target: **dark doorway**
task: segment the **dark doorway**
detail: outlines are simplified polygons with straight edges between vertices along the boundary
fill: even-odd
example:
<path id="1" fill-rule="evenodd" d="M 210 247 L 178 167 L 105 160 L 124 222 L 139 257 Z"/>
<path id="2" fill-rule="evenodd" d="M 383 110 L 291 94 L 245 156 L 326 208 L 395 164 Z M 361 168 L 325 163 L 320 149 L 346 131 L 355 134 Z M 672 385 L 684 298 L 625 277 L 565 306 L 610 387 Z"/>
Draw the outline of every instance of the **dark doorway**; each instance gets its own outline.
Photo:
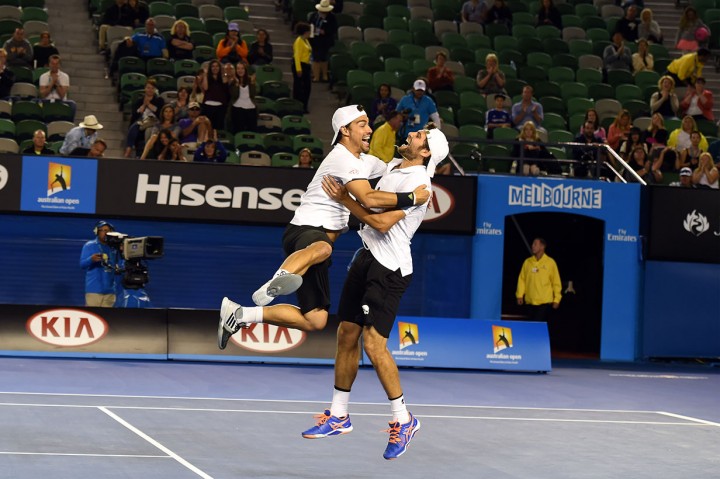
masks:
<path id="1" fill-rule="evenodd" d="M 546 254 L 556 261 L 561 279 L 563 296 L 559 309 L 551 311 L 548 323 L 553 358 L 576 357 L 599 358 L 601 338 L 604 232 L 604 221 L 584 216 L 565 213 L 525 213 L 506 217 L 505 224 L 502 301 L 502 314 L 504 319 L 525 319 L 526 312 L 522 306 L 517 305 L 515 294 L 519 272 L 525 259 L 531 256 L 529 247 L 535 237 L 543 237 L 547 243 Z M 575 293 L 566 292 L 570 280 Z"/>

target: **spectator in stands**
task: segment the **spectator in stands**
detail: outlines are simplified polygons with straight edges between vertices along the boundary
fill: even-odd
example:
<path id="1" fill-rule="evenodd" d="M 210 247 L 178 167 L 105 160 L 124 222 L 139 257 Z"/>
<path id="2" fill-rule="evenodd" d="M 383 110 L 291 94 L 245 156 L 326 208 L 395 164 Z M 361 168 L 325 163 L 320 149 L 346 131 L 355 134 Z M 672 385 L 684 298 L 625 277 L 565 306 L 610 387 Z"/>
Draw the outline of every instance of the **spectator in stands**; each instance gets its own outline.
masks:
<path id="1" fill-rule="evenodd" d="M 172 107 L 173 106 L 175 114 L 175 119 L 179 120 L 188 116 L 188 107 L 190 100 L 191 90 L 187 87 L 183 87 L 178 90 L 176 99 L 171 102 Z"/>
<path id="2" fill-rule="evenodd" d="M 582 133 L 575 138 L 573 142 L 588 145 L 584 147 L 578 146 L 573 147 L 573 159 L 578 162 L 573 168 L 573 176 L 579 178 L 584 178 L 588 176 L 589 168 L 592 162 L 595 162 L 598 154 L 604 154 L 598 152 L 598 146 L 604 144 L 603 140 L 595 135 L 595 124 L 587 120 L 584 124 Z"/>
<path id="3" fill-rule="evenodd" d="M 139 0 L 128 0 L 126 12 L 127 18 L 127 23 L 123 23 L 123 25 L 127 25 L 135 29 L 145 25 L 147 20 L 149 19 L 149 9 L 147 3 Z"/>
<path id="4" fill-rule="evenodd" d="M 429 68 L 427 72 L 428 86 L 431 92 L 440 91 L 442 90 L 453 91 L 454 85 L 454 73 L 446 66 L 447 56 L 443 51 L 438 51 L 435 57 L 435 65 Z"/>
<path id="5" fill-rule="evenodd" d="M 650 108 L 652 114 L 659 113 L 665 118 L 670 118 L 678 116 L 680 102 L 675 90 L 675 81 L 671 76 L 665 75 L 660 78 L 658 82 L 658 91 L 652 94 L 650 100 Z"/>
<path id="6" fill-rule="evenodd" d="M 461 16 L 462 22 L 472 22 L 481 24 L 484 23 L 487 10 L 487 6 L 484 0 L 468 0 L 461 6 Z"/>
<path id="7" fill-rule="evenodd" d="M 4 48 L 0 48 L 0 99 L 5 99 L 9 97 L 13 85 L 15 81 L 15 76 L 13 72 L 8 68 L 6 63 L 7 57 L 7 53 Z"/>
<path id="8" fill-rule="evenodd" d="M 692 146 L 692 134 L 695 132 L 700 134 L 700 140 L 697 145 L 701 151 L 708 151 L 708 142 L 702 133 L 698 131 L 695 120 L 690 116 L 684 116 L 680 127 L 671 132 L 667 141 L 667 147 L 662 151 L 663 161 L 663 171 L 677 171 L 676 162 L 682 151 Z"/>
<path id="9" fill-rule="evenodd" d="M 524 158 L 522 169 L 522 174 L 526 176 L 536 176 L 540 175 L 542 171 L 546 173 L 551 172 L 555 173 L 560 171 L 559 165 L 555 161 L 553 166 L 550 161 L 536 161 L 539 160 L 552 160 L 554 157 L 541 142 L 537 129 L 532 121 L 527 121 L 523 126 L 514 144 L 511 156 L 514 158 Z"/>
<path id="10" fill-rule="evenodd" d="M 485 68 L 479 70 L 476 79 L 479 91 L 484 95 L 501 93 L 502 94 L 507 94 L 505 87 L 506 79 L 503 71 L 499 67 L 498 57 L 493 53 L 486 54 L 485 63 Z"/>
<path id="11" fill-rule="evenodd" d="M 632 71 L 632 58 L 630 50 L 624 45 L 624 40 L 621 32 L 617 31 L 612 35 L 612 44 L 605 47 L 603 55 L 603 67 L 606 72 L 612 71 L 623 70 L 630 72 Z"/>
<path id="12" fill-rule="evenodd" d="M 643 138 L 650 148 L 649 152 L 652 159 L 656 159 L 666 147 L 669 135 L 665 128 L 663 116 L 659 113 L 653 113 L 650 124 L 645 132 L 643 132 Z"/>
<path id="13" fill-rule="evenodd" d="M 194 147 L 200 136 L 204 136 L 212 127 L 209 119 L 205 116 L 200 114 L 200 105 L 196 102 L 191 101 L 188 107 L 188 117 L 179 120 L 179 125 L 181 129 L 181 134 L 179 139 L 182 144 Z"/>
<path id="14" fill-rule="evenodd" d="M 35 68 L 42 67 L 46 67 L 49 65 L 49 61 L 52 55 L 59 55 L 59 52 L 52 42 L 50 34 L 47 30 L 40 34 L 40 39 L 33 47 L 34 62 Z"/>
<path id="15" fill-rule="evenodd" d="M 110 62 L 109 74 L 113 76 L 118 72 L 119 59 L 130 56 L 137 56 L 137 51 L 134 45 L 130 36 L 126 36 L 123 41 L 119 43 L 114 53 Z"/>
<path id="16" fill-rule="evenodd" d="M 617 152 L 621 142 L 627 140 L 632 126 L 632 119 L 628 110 L 622 109 L 617 115 L 615 119 L 608 129 L 608 135 L 607 142 L 610 147 Z"/>
<path id="17" fill-rule="evenodd" d="M 436 126 L 440 126 L 440 118 L 435 104 L 433 100 L 425 94 L 426 90 L 426 84 L 424 80 L 418 79 L 413 84 L 413 90 L 404 96 L 398 103 L 397 108 L 404 116 L 404 125 L 399 136 L 401 138 L 405 138 L 409 133 L 418 131 L 424 128 L 428 121 L 433 121 Z"/>
<path id="18" fill-rule="evenodd" d="M 93 143 L 87 153 L 87 157 L 94 158 L 102 158 L 107 148 L 107 144 L 102 138 L 97 138 Z"/>
<path id="19" fill-rule="evenodd" d="M 645 39 L 639 39 L 637 43 L 638 44 L 638 48 L 637 52 L 632 54 L 633 75 L 634 75 L 642 71 L 654 71 L 654 57 L 649 51 L 648 41 Z"/>
<path id="20" fill-rule="evenodd" d="M 94 115 L 87 115 L 81 123 L 67 132 L 62 146 L 59 151 L 63 155 L 70 155 L 78 148 L 91 148 L 93 144 L 97 139 L 98 133 L 103 127 Z"/>
<path id="21" fill-rule="evenodd" d="M 171 104 L 164 104 L 157 115 L 158 121 L 153 127 L 145 129 L 145 145 L 153 135 L 158 133 L 162 130 L 168 130 L 172 132 L 174 138 L 178 138 L 180 134 L 180 126 L 175 114 L 175 107 Z"/>
<path id="22" fill-rule="evenodd" d="M 639 20 L 637 17 L 638 8 L 634 5 L 629 5 L 626 9 L 625 15 L 623 18 L 619 19 L 616 25 L 616 31 L 620 32 L 624 40 L 630 42 L 635 42 L 638 38 Z"/>
<path id="23" fill-rule="evenodd" d="M 585 123 L 590 122 L 594 125 L 594 136 L 595 136 L 601 139 L 603 143 L 606 142 L 607 134 L 606 136 L 606 131 L 602 125 L 600 124 L 600 120 L 596 110 L 593 108 L 591 108 L 586 111 L 585 117 L 583 123 L 580 128 L 579 134 L 583 134 Z"/>
<path id="24" fill-rule="evenodd" d="M 640 17 L 640 22 L 638 25 L 638 38 L 642 38 L 654 43 L 663 44 L 663 37 L 661 29 L 658 23 L 653 18 L 653 12 L 649 7 L 642 10 Z"/>
<path id="25" fill-rule="evenodd" d="M 674 170 L 678 171 L 684 167 L 694 168 L 698 167 L 700 155 L 705 151 L 700 147 L 701 135 L 699 131 L 694 131 L 690 133 L 690 144 L 686 149 L 676 151 L 676 157 Z"/>
<path id="26" fill-rule="evenodd" d="M 680 111 L 683 116 L 686 115 L 692 116 L 695 120 L 703 120 L 714 121 L 713 106 L 713 94 L 710 90 L 705 88 L 706 82 L 703 77 L 696 78 L 695 85 L 688 85 L 687 91 L 683 99 L 680 103 Z"/>
<path id="27" fill-rule="evenodd" d="M 176 138 L 172 131 L 168 129 L 163 129 L 154 132 L 146 144 L 140 159 L 158 159 L 161 152 L 168 148 L 170 141 Z"/>
<path id="28" fill-rule="evenodd" d="M 651 161 L 646 151 L 642 145 L 635 145 L 631 151 L 627 159 L 625 160 L 629 167 L 641 178 L 649 184 L 657 184 L 662 183 L 663 174 L 660 169 L 660 160 Z M 628 182 L 638 182 L 637 179 L 625 169 L 622 174 L 623 178 Z"/>
<path id="29" fill-rule="evenodd" d="M 384 123 L 377 128 L 372 134 L 369 153 L 379 158 L 387 164 L 395 157 L 395 150 L 397 143 L 397 134 L 403 124 L 403 115 L 397 111 L 391 110 L 386 114 Z"/>
<path id="30" fill-rule="evenodd" d="M 561 30 L 562 30 L 562 16 L 558 8 L 553 4 L 553 0 L 540 0 L 540 7 L 537 18 L 537 26 L 550 25 L 554 26 Z"/>
<path id="31" fill-rule="evenodd" d="M 143 59 L 160 58 L 168 58 L 168 52 L 166 42 L 164 38 L 157 30 L 155 26 L 155 22 L 153 18 L 148 18 L 145 23 L 146 32 L 137 32 L 132 37 L 132 41 L 135 46 L 138 56 Z"/>
<path id="32" fill-rule="evenodd" d="M 158 160 L 177 161 L 185 162 L 190 161 L 186 156 L 184 146 L 175 138 L 171 138 L 169 142 L 167 147 L 158 155 Z"/>
<path id="33" fill-rule="evenodd" d="M 230 63 L 235 64 L 241 61 L 247 64 L 248 48 L 247 43 L 239 36 L 239 27 L 237 23 L 233 22 L 229 24 L 225 37 L 219 41 L 216 50 L 216 55 L 218 60 L 223 63 Z"/>
<path id="34" fill-rule="evenodd" d="M 190 29 L 187 23 L 183 20 L 178 20 L 173 23 L 170 32 L 170 39 L 167 47 L 169 58 L 175 60 L 192 60 L 194 47 L 190 35 Z"/>
<path id="35" fill-rule="evenodd" d="M 202 162 L 225 163 L 228 154 L 226 149 L 222 142 L 218 141 L 217 134 L 217 130 L 213 130 L 212 137 L 211 139 L 206 131 L 206 137 L 201 143 L 195 151 L 193 161 L 198 162 Z"/>
<path id="36" fill-rule="evenodd" d="M 691 168 L 685 167 L 680 170 L 679 177 L 679 181 L 670 182 L 669 186 L 673 187 L 696 188 L 692 181 L 692 177 L 693 173 Z"/>
<path id="37" fill-rule="evenodd" d="M 311 28 L 309 24 L 302 22 L 298 22 L 295 27 L 295 32 L 297 36 L 293 44 L 293 62 L 292 66 L 293 78 L 293 98 L 303 103 L 304 109 L 304 113 L 309 113 L 308 105 L 311 92 L 312 81 L 311 66 L 311 55 L 313 52 L 309 39 L 311 32 Z"/>
<path id="38" fill-rule="evenodd" d="M 30 43 L 25 37 L 24 28 L 18 26 L 15 30 L 11 38 L 6 41 L 3 47 L 7 53 L 7 65 L 13 67 L 18 66 L 33 69 L 33 64 L 34 54 L 33 49 Z"/>
<path id="39" fill-rule="evenodd" d="M 136 100 L 131 108 L 130 124 L 127 135 L 126 146 L 124 157 L 136 157 L 140 155 L 144 148 L 145 138 L 141 133 L 155 126 L 160 122 L 159 117 L 164 101 L 159 95 L 154 78 L 148 78 L 144 87 L 144 95 Z"/>
<path id="40" fill-rule="evenodd" d="M 39 77 L 39 98 L 43 101 L 62 101 L 70 106 L 72 110 L 72 117 L 75 118 L 76 108 L 76 104 L 73 100 L 69 100 L 67 96 L 70 86 L 70 80 L 68 75 L 64 72 L 60 70 L 61 60 L 59 55 L 52 55 L 49 60 L 49 70 Z"/>
<path id="41" fill-rule="evenodd" d="M 697 187 L 701 187 L 713 189 L 720 189 L 720 174 L 717 167 L 713 163 L 712 155 L 706 152 L 701 154 L 698 166 L 693 172 L 692 179 L 693 184 Z"/>
<path id="42" fill-rule="evenodd" d="M 228 82 L 228 77 L 223 74 L 222 70 L 222 66 L 218 60 L 211 60 L 205 68 L 201 86 L 203 93 L 202 114 L 206 116 L 210 121 L 214 129 L 225 130 L 225 117 L 227 112 L 230 99 L 230 92 Z"/>
<path id="43" fill-rule="evenodd" d="M 107 31 L 109 26 L 133 26 L 127 0 L 115 0 L 115 3 L 108 7 L 103 14 L 98 33 L 98 44 L 100 52 L 106 51 L 109 46 L 107 44 Z"/>
<path id="44" fill-rule="evenodd" d="M 239 62 L 235 68 L 235 73 L 229 83 L 230 93 L 230 102 L 231 106 L 230 113 L 231 119 L 230 130 L 233 134 L 243 131 L 257 131 L 257 109 L 254 103 L 254 99 L 256 95 L 256 82 L 255 75 L 250 74 L 245 64 Z"/>
<path id="45" fill-rule="evenodd" d="M 397 102 L 391 95 L 391 87 L 388 83 L 383 83 L 378 86 L 377 94 L 371 105 L 370 111 L 368 115 L 370 120 L 370 124 L 374 125 L 377 123 L 387 121 L 389 113 L 396 110 Z"/>
<path id="46" fill-rule="evenodd" d="M 308 20 L 313 29 L 310 40 L 313 54 L 312 69 L 312 81 L 328 81 L 328 68 L 329 52 L 335 43 L 338 27 L 336 18 L 333 12 L 334 7 L 329 0 L 321 0 L 315 7 L 316 11 L 311 14 Z"/>
<path id="47" fill-rule="evenodd" d="M 512 119 L 509 112 L 506 110 L 504 105 L 506 97 L 503 93 L 496 93 L 494 99 L 495 103 L 494 108 L 490 109 L 486 112 L 485 123 L 485 127 L 488 139 L 493 139 L 494 129 L 497 128 L 508 128 L 512 127 Z"/>
<path id="48" fill-rule="evenodd" d="M 273 48 L 267 30 L 263 29 L 258 29 L 256 33 L 256 41 L 250 45 L 248 55 L 248 61 L 250 65 L 264 65 L 271 64 L 273 60 Z"/>
<path id="49" fill-rule="evenodd" d="M 676 87 L 685 86 L 689 84 L 693 84 L 698 77 L 703 77 L 702 72 L 705 64 L 711 57 L 711 52 L 705 48 L 701 48 L 696 52 L 687 53 L 671 62 L 668 66 L 665 74 L 671 76 L 675 82 Z"/>
<path id="50" fill-rule="evenodd" d="M 648 146 L 645 142 L 640 128 L 632 126 L 626 140 L 622 141 L 617 152 L 625 161 L 629 161 L 630 158 L 636 146 L 641 146 L 646 153 L 648 153 Z"/>
<path id="51" fill-rule="evenodd" d="M 308 148 L 302 148 L 298 153 L 298 163 L 292 166 L 298 168 L 313 168 L 312 161 L 313 163 L 312 151 Z"/>
<path id="52" fill-rule="evenodd" d="M 691 6 L 685 8 L 681 17 L 675 39 L 675 47 L 679 50 L 690 52 L 694 52 L 702 47 L 707 48 L 710 37 L 710 29 L 699 17 L 695 8 Z"/>
<path id="53" fill-rule="evenodd" d="M 55 152 L 46 146 L 46 135 L 44 130 L 39 129 L 34 132 L 32 140 L 32 144 L 21 152 L 24 155 L 35 155 L 40 156 L 55 155 Z"/>
<path id="54" fill-rule="evenodd" d="M 522 91 L 522 96 L 521 100 L 513 105 L 511 111 L 512 120 L 516 129 L 521 130 L 524 125 L 529 121 L 533 122 L 537 130 L 544 131 L 541 124 L 544 118 L 543 105 L 533 100 L 533 89 L 530 85 L 526 85 Z"/>
<path id="55" fill-rule="evenodd" d="M 485 18 L 485 24 L 505 24 L 509 31 L 512 27 L 512 12 L 506 4 L 505 0 L 494 0 L 493 4 L 487 11 Z"/>

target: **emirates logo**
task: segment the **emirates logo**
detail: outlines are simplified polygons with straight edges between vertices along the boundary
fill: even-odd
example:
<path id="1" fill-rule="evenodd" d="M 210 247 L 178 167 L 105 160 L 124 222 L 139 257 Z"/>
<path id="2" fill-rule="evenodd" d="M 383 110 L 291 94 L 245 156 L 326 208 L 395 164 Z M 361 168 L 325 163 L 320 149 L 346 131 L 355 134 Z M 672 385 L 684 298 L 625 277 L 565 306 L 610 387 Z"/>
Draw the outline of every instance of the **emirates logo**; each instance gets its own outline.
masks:
<path id="1" fill-rule="evenodd" d="M 685 219 L 683 223 L 684 229 L 689 232 L 696 236 L 696 237 L 709 230 L 709 223 L 707 217 L 693 210 L 692 213 L 688 214 Z"/>

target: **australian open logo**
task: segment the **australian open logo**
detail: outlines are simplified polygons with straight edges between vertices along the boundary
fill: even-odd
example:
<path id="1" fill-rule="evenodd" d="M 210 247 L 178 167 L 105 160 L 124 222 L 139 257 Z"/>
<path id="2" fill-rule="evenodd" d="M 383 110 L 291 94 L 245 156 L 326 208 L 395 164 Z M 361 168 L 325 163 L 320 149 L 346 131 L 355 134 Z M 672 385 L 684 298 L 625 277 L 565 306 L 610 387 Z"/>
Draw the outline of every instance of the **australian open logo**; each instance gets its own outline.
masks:
<path id="1" fill-rule="evenodd" d="M 48 167 L 48 181 L 47 196 L 50 197 L 58 193 L 72 189 L 71 188 L 72 166 L 51 162 L 49 162 Z"/>
<path id="2" fill-rule="evenodd" d="M 695 209 L 690 213 L 688 214 L 683 222 L 684 229 L 697 237 L 709 230 L 710 226 L 707 217 L 699 213 Z"/>
<path id="3" fill-rule="evenodd" d="M 399 337 L 399 347 L 401 350 L 407 347 L 419 344 L 419 334 L 418 325 L 413 323 L 400 322 L 398 323 Z"/>
<path id="4" fill-rule="evenodd" d="M 493 340 L 494 341 L 493 348 L 493 352 L 497 353 L 505 349 L 508 349 L 513 347 L 512 331 L 511 328 L 493 325 L 492 324 Z"/>

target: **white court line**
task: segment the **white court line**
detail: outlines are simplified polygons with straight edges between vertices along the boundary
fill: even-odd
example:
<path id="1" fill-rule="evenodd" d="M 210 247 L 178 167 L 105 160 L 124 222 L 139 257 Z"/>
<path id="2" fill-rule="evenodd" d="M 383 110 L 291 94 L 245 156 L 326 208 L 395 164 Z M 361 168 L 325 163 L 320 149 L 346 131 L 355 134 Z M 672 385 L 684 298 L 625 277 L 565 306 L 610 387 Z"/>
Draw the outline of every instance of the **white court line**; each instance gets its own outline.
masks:
<path id="1" fill-rule="evenodd" d="M 207 474 L 163 445 L 115 414 L 102 406 L 98 408 L 103 412 L 128 429 L 168 455 L 184 466 L 204 479 L 213 479 L 213 477 Z"/>
<path id="2" fill-rule="evenodd" d="M 22 455 L 45 456 L 62 456 L 85 457 L 107 457 L 130 458 L 142 458 L 165 459 L 171 459 L 170 456 L 140 455 L 118 454 L 101 454 L 79 453 L 54 453 L 22 452 L 0 451 L 0 455 Z"/>
<path id="3" fill-rule="evenodd" d="M 676 417 L 689 421 L 684 423 L 678 422 L 621 420 L 575 419 L 549 418 L 533 418 L 486 416 L 428 415 L 422 414 L 421 418 L 475 420 L 490 420 L 538 422 L 616 424 L 658 425 L 696 427 L 712 425 L 717 424 L 681 416 Z M 171 411 L 223 413 L 264 414 L 314 415 L 317 411 L 295 411 L 248 409 L 227 409 L 168 407 L 120 406 L 99 406 L 100 409 L 110 414 L 110 409 Z M 5 403 L 0 403 L 1 406 L 41 407 L 98 408 L 98 406 L 86 405 L 40 404 Z M 387 417 L 386 413 L 356 413 L 352 416 Z M 651 414 L 663 414 L 658 411 Z"/>
<path id="4" fill-rule="evenodd" d="M 659 414 L 677 418 L 686 420 L 700 423 L 705 425 L 709 425 L 713 426 L 720 427 L 720 423 L 713 422 L 691 417 L 663 411 L 656 412 Z"/>

